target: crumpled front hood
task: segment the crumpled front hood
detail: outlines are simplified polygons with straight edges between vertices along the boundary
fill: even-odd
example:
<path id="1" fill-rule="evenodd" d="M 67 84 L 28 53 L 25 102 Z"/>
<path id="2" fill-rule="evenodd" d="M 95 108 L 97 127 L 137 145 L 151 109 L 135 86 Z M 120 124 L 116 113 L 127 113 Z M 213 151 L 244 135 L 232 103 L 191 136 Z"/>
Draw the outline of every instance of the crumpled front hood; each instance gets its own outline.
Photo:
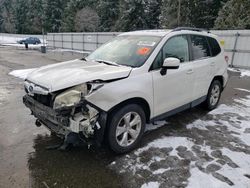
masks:
<path id="1" fill-rule="evenodd" d="M 39 68 L 32 72 L 27 76 L 27 80 L 33 83 L 49 89 L 49 92 L 52 92 L 70 87 L 91 81 L 98 80 L 102 80 L 104 81 L 114 79 L 123 78 L 129 76 L 132 67 L 107 65 L 102 63 L 94 62 L 89 62 L 77 59 L 75 60 L 69 61 L 61 63 L 50 65 Z"/>

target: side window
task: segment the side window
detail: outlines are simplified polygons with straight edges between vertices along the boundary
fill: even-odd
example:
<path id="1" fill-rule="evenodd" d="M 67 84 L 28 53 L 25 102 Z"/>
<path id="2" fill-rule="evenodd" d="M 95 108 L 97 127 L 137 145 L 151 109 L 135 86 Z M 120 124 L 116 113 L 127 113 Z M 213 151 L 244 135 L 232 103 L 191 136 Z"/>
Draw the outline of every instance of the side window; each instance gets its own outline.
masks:
<path id="1" fill-rule="evenodd" d="M 191 43 L 193 54 L 193 59 L 195 60 L 210 56 L 210 52 L 208 44 L 206 37 L 197 35 L 191 35 Z"/>
<path id="2" fill-rule="evenodd" d="M 208 41 L 212 54 L 213 57 L 218 55 L 221 51 L 220 45 L 218 43 L 216 39 L 209 37 L 207 37 Z"/>
<path id="3" fill-rule="evenodd" d="M 179 59 L 180 59 L 181 62 L 184 62 L 189 61 L 189 56 L 188 41 L 187 36 L 183 35 L 179 36 L 177 36 L 169 39 L 165 45 L 164 45 L 162 50 L 163 52 L 163 61 L 166 58 L 171 57 L 175 57 Z"/>
<path id="4" fill-rule="evenodd" d="M 180 59 L 181 62 L 184 62 L 189 61 L 189 54 L 188 41 L 187 36 L 183 35 L 179 35 L 181 36 L 176 36 L 169 39 L 160 51 L 154 61 L 152 65 L 151 70 L 158 69 L 162 66 L 164 59 L 170 57 L 175 57 L 179 59 Z"/>

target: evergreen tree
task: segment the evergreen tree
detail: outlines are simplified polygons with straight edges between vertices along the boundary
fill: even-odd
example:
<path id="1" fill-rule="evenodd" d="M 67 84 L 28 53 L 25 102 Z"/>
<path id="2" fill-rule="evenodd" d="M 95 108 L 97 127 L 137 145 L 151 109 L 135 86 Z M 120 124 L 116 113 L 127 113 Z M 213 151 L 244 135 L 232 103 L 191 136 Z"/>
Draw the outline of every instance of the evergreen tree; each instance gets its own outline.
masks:
<path id="1" fill-rule="evenodd" d="M 117 31 L 127 31 L 138 30 L 147 28 L 146 15 L 144 11 L 144 5 L 145 5 L 143 0 L 120 0 L 120 13 L 118 21 L 117 20 L 116 25 L 115 27 Z"/>
<path id="2" fill-rule="evenodd" d="M 65 32 L 74 32 L 75 30 L 75 19 L 76 13 L 78 10 L 79 9 L 78 4 L 78 0 L 70 0 L 67 4 L 67 5 L 64 12 L 62 23 L 62 30 Z"/>
<path id="3" fill-rule="evenodd" d="M 215 22 L 215 28 L 218 29 L 250 29 L 250 1 L 248 0 L 229 0 L 220 11 L 218 16 Z"/>
<path id="4" fill-rule="evenodd" d="M 100 17 L 100 31 L 113 31 L 114 29 L 115 22 L 117 21 L 119 14 L 119 2 L 118 4 L 117 0 L 100 0 L 98 8 L 97 7 L 98 14 Z"/>
<path id="5" fill-rule="evenodd" d="M 3 15 L 3 13 L 4 9 L 3 11 L 4 7 L 3 8 L 4 1 L 2 0 L 0 0 L 0 32 L 2 32 L 3 28 L 2 30 L 4 20 Z"/>
<path id="6" fill-rule="evenodd" d="M 180 11 L 179 26 L 187 26 L 203 28 L 212 28 L 217 17 L 218 13 L 220 9 L 227 0 L 173 0 L 163 0 L 161 16 L 161 22 L 162 26 L 166 28 L 170 28 L 177 27 L 178 25 L 178 15 L 179 1 L 180 3 Z"/>
<path id="7" fill-rule="evenodd" d="M 29 3 L 27 3 L 27 0 L 16 0 L 15 7 L 15 25 L 17 33 L 23 34 L 28 33 L 30 33 L 30 29 L 29 24 L 30 26 L 30 20 L 28 19 L 29 9 Z"/>
<path id="8" fill-rule="evenodd" d="M 42 33 L 42 30 L 45 25 L 45 0 L 31 0 L 29 7 L 29 18 L 31 25 L 30 25 L 32 34 L 33 33 L 38 34 Z"/>
<path id="9" fill-rule="evenodd" d="M 190 4 L 189 0 L 181 0 L 180 7 L 180 14 L 179 19 L 178 21 L 179 1 L 175 0 L 163 0 L 162 3 L 162 7 L 160 17 L 160 23 L 163 28 L 174 28 L 180 26 L 191 26 L 191 24 L 189 18 L 190 13 L 189 4 Z"/>
<path id="10" fill-rule="evenodd" d="M 63 14 L 64 8 L 66 5 L 67 1 L 65 0 L 56 0 L 50 1 L 52 0 L 46 0 L 45 5 L 45 10 L 46 8 L 45 15 L 45 25 L 46 31 L 53 32 L 59 32 L 61 31 L 62 21 Z"/>
<path id="11" fill-rule="evenodd" d="M 61 28 L 63 32 L 74 32 L 76 31 L 75 27 L 76 17 L 77 12 L 78 12 L 82 9 L 86 7 L 88 7 L 94 10 L 96 10 L 97 4 L 98 4 L 98 0 L 67 0 L 67 2 L 64 7 L 65 7 L 63 11 L 62 24 L 62 28 Z M 82 19 L 84 19 L 83 17 Z"/>
<path id="12" fill-rule="evenodd" d="M 148 29 L 156 29 L 160 27 L 160 20 L 161 8 L 161 4 L 162 0 L 146 0 L 145 3 L 145 9 L 144 7 L 145 13 L 145 17 L 147 24 Z"/>
<path id="13" fill-rule="evenodd" d="M 218 13 L 221 8 L 226 0 L 190 0 L 189 3 L 190 14 L 188 15 L 191 25 L 195 27 L 204 28 L 213 28 L 214 24 L 215 21 L 218 15 Z"/>
<path id="14" fill-rule="evenodd" d="M 235 29 L 240 28 L 250 28 L 249 19 L 250 12 L 249 0 L 83 0 L 0 0 L 0 32 L 25 33 L 41 33 L 43 28 L 48 32 L 75 32 L 80 24 L 82 31 L 126 31 L 142 29 L 169 28 L 180 26 L 187 26 L 207 28 L 213 27 L 216 19 L 215 27 L 222 29 L 231 28 Z M 178 15 L 179 1 L 180 3 L 180 12 L 178 21 Z M 91 22 L 89 26 L 88 28 L 88 22 Z M 220 9 L 219 16 L 217 15 Z M 99 22 L 99 27 L 96 26 Z"/>
<path id="15" fill-rule="evenodd" d="M 1 3 L 1 10 L 2 10 L 1 14 L 2 18 L 2 22 L 0 26 L 0 28 L 1 32 L 14 33 L 16 32 L 15 25 L 15 19 L 14 8 L 13 4 L 14 4 L 13 0 L 2 0 Z"/>

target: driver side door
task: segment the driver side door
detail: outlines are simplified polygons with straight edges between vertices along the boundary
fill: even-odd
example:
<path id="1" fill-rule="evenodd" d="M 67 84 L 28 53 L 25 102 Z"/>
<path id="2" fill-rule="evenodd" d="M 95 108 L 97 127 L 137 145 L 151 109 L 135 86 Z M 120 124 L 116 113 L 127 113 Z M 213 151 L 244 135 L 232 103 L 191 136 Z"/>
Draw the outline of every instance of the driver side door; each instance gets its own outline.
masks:
<path id="1" fill-rule="evenodd" d="M 151 68 L 151 72 L 153 81 L 154 103 L 154 117 L 158 116 L 163 115 L 168 112 L 191 102 L 193 98 L 194 82 L 194 77 L 192 65 L 192 62 L 190 62 L 190 57 L 189 42 L 187 35 L 180 35 L 169 38 L 162 48 L 153 63 Z M 174 57 L 180 59 L 181 63 L 178 69 L 171 69 L 167 70 L 167 75 L 161 75 L 160 72 L 164 59 L 169 57 Z"/>

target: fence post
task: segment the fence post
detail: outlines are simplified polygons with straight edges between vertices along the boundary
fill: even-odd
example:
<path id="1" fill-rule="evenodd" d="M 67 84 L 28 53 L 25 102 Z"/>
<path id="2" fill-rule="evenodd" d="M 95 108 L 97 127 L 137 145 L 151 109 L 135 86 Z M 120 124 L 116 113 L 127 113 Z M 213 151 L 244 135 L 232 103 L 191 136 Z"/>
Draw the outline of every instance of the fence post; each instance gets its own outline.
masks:
<path id="1" fill-rule="evenodd" d="M 72 55 L 73 53 L 73 33 L 71 33 L 71 45 Z"/>
<path id="2" fill-rule="evenodd" d="M 83 32 L 82 36 L 83 38 L 82 39 L 83 47 L 82 45 L 83 49 L 82 50 L 84 51 L 85 46 L 84 42 L 85 44 L 85 40 L 84 37 L 85 39 L 85 34 Z"/>
<path id="3" fill-rule="evenodd" d="M 233 67 L 234 62 L 235 54 L 237 51 L 237 46 L 238 40 L 240 36 L 240 34 L 238 31 L 235 35 L 235 40 L 234 47 L 232 51 L 233 52 L 232 57 L 231 63 L 231 67 Z"/>
<path id="4" fill-rule="evenodd" d="M 63 50 L 63 33 L 61 33 L 61 38 L 62 48 Z"/>
<path id="5" fill-rule="evenodd" d="M 99 41 L 98 37 L 99 37 L 97 32 L 96 34 L 96 50 L 98 47 Z"/>
<path id="6" fill-rule="evenodd" d="M 55 34 L 52 34 L 53 38 L 53 49 L 57 48 L 55 46 Z"/>

